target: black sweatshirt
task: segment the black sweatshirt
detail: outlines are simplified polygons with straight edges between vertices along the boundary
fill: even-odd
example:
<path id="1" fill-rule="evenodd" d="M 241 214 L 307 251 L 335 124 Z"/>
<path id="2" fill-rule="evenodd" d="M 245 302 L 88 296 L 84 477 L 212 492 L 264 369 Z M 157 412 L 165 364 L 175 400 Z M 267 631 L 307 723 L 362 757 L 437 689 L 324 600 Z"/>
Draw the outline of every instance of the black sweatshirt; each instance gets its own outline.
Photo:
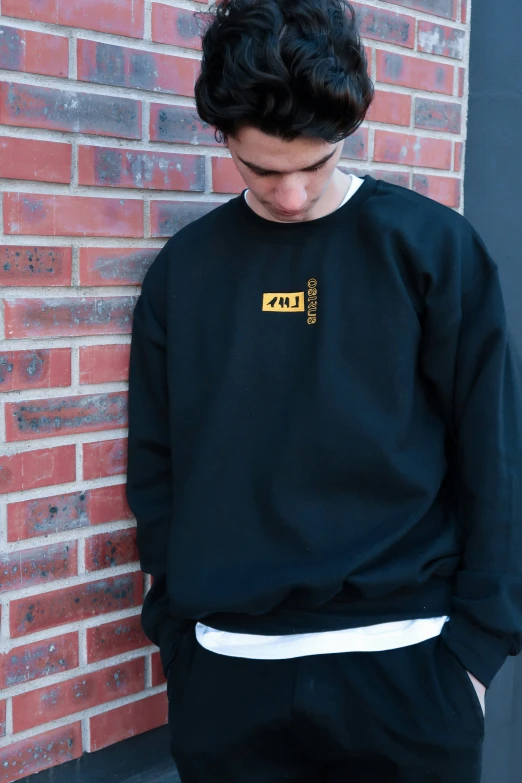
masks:
<path id="1" fill-rule="evenodd" d="M 159 648 L 165 673 L 182 636 L 199 621 L 221 630 L 272 635 L 343 629 L 385 622 L 450 614 L 441 636 L 466 668 L 487 687 L 507 656 L 519 653 L 522 643 L 522 369 L 509 335 L 497 267 L 474 229 L 463 216 L 423 196 L 368 176 L 347 205 L 322 218 L 298 224 L 275 223 L 254 214 L 241 195 L 181 230 L 166 245 L 148 271 L 134 315 L 131 350 L 127 498 L 136 519 L 141 568 L 155 578 L 141 613 L 144 632 Z"/>

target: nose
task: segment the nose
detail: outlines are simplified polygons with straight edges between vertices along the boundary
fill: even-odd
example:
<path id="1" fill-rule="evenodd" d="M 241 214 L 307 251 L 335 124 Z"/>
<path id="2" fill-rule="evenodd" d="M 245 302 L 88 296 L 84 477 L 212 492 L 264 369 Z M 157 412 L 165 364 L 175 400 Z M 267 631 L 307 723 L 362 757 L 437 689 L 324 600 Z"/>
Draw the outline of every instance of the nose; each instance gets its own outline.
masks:
<path id="1" fill-rule="evenodd" d="M 293 183 L 289 182 L 284 184 L 282 183 L 278 189 L 276 195 L 276 205 L 278 209 L 287 212 L 297 212 L 303 209 L 307 201 L 307 194 L 303 185 L 295 182 Z"/>

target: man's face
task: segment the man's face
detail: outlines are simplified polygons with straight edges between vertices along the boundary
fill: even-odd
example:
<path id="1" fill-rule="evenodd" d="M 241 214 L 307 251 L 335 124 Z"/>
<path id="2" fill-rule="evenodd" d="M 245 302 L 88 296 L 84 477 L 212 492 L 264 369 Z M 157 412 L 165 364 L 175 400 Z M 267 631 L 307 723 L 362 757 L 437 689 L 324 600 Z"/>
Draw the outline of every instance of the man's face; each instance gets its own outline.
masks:
<path id="1" fill-rule="evenodd" d="M 342 153 L 343 141 L 333 145 L 320 139 L 298 138 L 290 142 L 266 134 L 252 127 L 246 127 L 227 140 L 227 145 L 235 163 L 247 186 L 256 199 L 276 221 L 298 222 L 307 220 L 310 213 L 328 189 Z"/>

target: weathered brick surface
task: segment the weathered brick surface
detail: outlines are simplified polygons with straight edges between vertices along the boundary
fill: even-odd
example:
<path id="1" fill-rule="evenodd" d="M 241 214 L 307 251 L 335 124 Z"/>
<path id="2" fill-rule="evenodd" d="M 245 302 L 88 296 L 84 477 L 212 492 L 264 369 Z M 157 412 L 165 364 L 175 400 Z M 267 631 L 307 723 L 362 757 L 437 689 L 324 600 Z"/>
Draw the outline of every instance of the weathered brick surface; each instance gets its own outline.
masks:
<path id="1" fill-rule="evenodd" d="M 101 624 L 87 629 L 87 659 L 89 663 L 97 662 L 113 656 L 144 647 L 149 647 L 151 643 L 145 635 L 141 625 L 140 617 L 136 615 L 107 623 Z"/>
<path id="2" fill-rule="evenodd" d="M 199 64 L 196 59 L 167 54 L 163 54 L 85 40 L 78 40 L 78 78 L 84 81 L 149 91 L 165 92 L 185 96 L 192 96 L 194 92 L 194 84 Z"/>
<path id="3" fill-rule="evenodd" d="M 154 200 L 151 205 L 151 228 L 152 236 L 157 237 L 170 237 L 186 225 L 199 218 L 207 214 L 218 206 L 217 202 L 172 201 L 166 201 Z"/>
<path id="4" fill-rule="evenodd" d="M 88 0 L 87 4 L 85 0 L 2 0 L 2 11 L 4 15 L 61 25 L 65 25 L 138 38 L 142 36 L 144 31 L 144 0 Z"/>
<path id="5" fill-rule="evenodd" d="M 49 639 L 12 647 L 10 652 L 0 655 L 0 688 L 11 688 L 37 679 L 77 668 L 79 664 L 79 643 L 77 631 L 50 637 Z"/>
<path id="6" fill-rule="evenodd" d="M 70 183 L 71 177 L 72 148 L 70 144 L 5 137 L 0 139 L 0 177 L 10 179 L 17 179 L 55 183 Z"/>
<path id="7" fill-rule="evenodd" d="M 48 546 L 2 553 L 0 555 L 0 593 L 62 579 L 76 575 L 78 570 L 78 550 L 77 541 L 52 544 Z"/>
<path id="8" fill-rule="evenodd" d="M 462 127 L 462 107 L 460 103 L 452 103 L 426 98 L 417 98 L 415 102 L 415 127 L 433 130 L 438 130 L 457 134 L 461 133 Z"/>
<path id="9" fill-rule="evenodd" d="M 455 28 L 451 28 L 441 24 L 436 24 L 422 20 L 419 21 L 418 36 L 418 47 L 419 51 L 445 56 L 461 60 L 464 58 L 464 49 L 466 41 L 466 36 L 465 31 Z"/>
<path id="10" fill-rule="evenodd" d="M 192 11 L 181 8 L 177 8 L 158 3 L 153 3 L 152 10 L 152 38 L 154 42 L 197 49 L 201 49 L 201 31 L 204 27 Z"/>
<path id="11" fill-rule="evenodd" d="M 135 523 L 124 493 L 127 458 L 127 392 L 132 314 L 145 275 L 168 237 L 237 196 L 245 186 L 225 148 L 196 114 L 193 97 L 201 56 L 200 29 L 205 27 L 206 0 L 0 0 L 0 126 L 0 176 L 5 182 L 0 203 L 0 417 L 0 493 L 7 509 L 1 520 L 6 548 L 0 555 L 0 590 L 3 616 L 0 667 L 0 783 L 7 783 L 167 723 L 165 684 L 159 653 L 142 632 L 140 615 L 144 592 L 154 582 L 139 571 Z M 343 145 L 340 170 L 362 176 L 367 174 L 415 191 L 461 211 L 469 46 L 469 0 L 354 0 L 375 97 L 365 122 Z M 64 725 L 42 734 L 41 726 L 52 719 Z M 83 667 L 111 659 L 98 673 Z M 128 704 L 108 703 L 127 695 Z M 22 729 L 32 736 L 20 741 Z"/>
<path id="12" fill-rule="evenodd" d="M 132 515 L 126 500 L 124 483 L 65 494 L 32 499 L 9 504 L 8 509 L 8 541 L 18 541 L 91 526 L 132 519 Z"/>
<path id="13" fill-rule="evenodd" d="M 87 286 L 137 285 L 141 284 L 148 269 L 158 254 L 159 249 L 149 248 L 138 249 L 93 248 L 80 248 L 80 285 Z"/>
<path id="14" fill-rule="evenodd" d="M 115 148 L 88 146 L 81 146 L 79 150 L 79 185 L 98 186 L 187 191 L 203 191 L 205 186 L 205 158 L 201 155 L 153 152 L 145 152 Z"/>
<path id="15" fill-rule="evenodd" d="M 67 78 L 69 70 L 69 42 L 65 36 L 54 35 L 16 28 L 15 26 L 0 25 L 0 68 L 8 70 L 31 73 Z"/>
<path id="16" fill-rule="evenodd" d="M 19 299 L 5 302 L 5 325 L 6 337 L 13 338 L 42 336 L 68 336 L 94 334 L 123 334 L 131 332 L 132 316 L 137 297 L 112 297 L 96 298 L 92 297 L 72 298 L 59 298 L 53 297 L 48 299 Z"/>
<path id="17" fill-rule="evenodd" d="M 172 143 L 181 143 L 195 145 L 220 146 L 215 138 L 215 133 L 213 129 L 205 125 L 198 119 L 194 108 L 183 106 L 173 106 L 164 104 L 152 103 L 151 107 L 150 136 L 152 141 Z"/>
<path id="18" fill-rule="evenodd" d="M 393 52 L 377 51 L 377 80 L 386 83 L 415 89 L 440 93 L 453 94 L 454 66 L 447 64 L 425 60 L 420 60 L 415 57 L 406 56 Z"/>
<path id="19" fill-rule="evenodd" d="M 68 247 L 39 247 L 15 245 L 0 245 L 0 289 L 9 286 L 67 286 L 71 285 L 72 269 L 72 249 Z"/>
<path id="20" fill-rule="evenodd" d="M 99 442 L 83 444 L 83 469 L 84 479 L 94 479 L 117 475 L 124 474 L 126 470 L 127 460 L 127 438 L 118 438 Z"/>
<path id="21" fill-rule="evenodd" d="M 128 380 L 130 355 L 130 344 L 117 344 L 115 345 L 87 346 L 80 347 L 80 378 L 82 384 L 91 384 L 124 381 Z"/>
<path id="22" fill-rule="evenodd" d="M 22 452 L 18 454 L 0 456 L 0 493 L 3 494 L 67 483 L 75 480 L 76 476 L 75 459 L 75 445 L 68 445 Z"/>
<path id="23" fill-rule="evenodd" d="M 83 197 L 9 192 L 4 195 L 4 211 L 5 233 L 13 235 L 70 236 L 120 237 L 142 237 L 144 222 L 142 201 L 128 199 Z"/>
<path id="24" fill-rule="evenodd" d="M 141 103 L 135 99 L 57 89 L 39 86 L 10 83 L 2 83 L 0 87 L 0 123 L 10 126 L 63 131 L 133 139 L 141 139 L 142 109 Z"/>
<path id="25" fill-rule="evenodd" d="M 52 349 L 23 350 L 15 351 L 0 351 L 0 392 L 29 389 L 71 386 L 71 348 L 57 348 Z"/>
<path id="26" fill-rule="evenodd" d="M 109 577 L 76 585 L 45 593 L 14 599 L 11 603 L 10 632 L 12 637 L 16 638 L 40 631 L 108 613 L 130 609 L 140 604 L 142 595 L 143 576 L 140 571 L 122 575 Z"/>
<path id="27" fill-rule="evenodd" d="M 52 398 L 10 403 L 5 403 L 6 425 L 7 441 L 29 440 L 65 434 L 76 434 L 118 428 L 127 426 L 127 396 L 125 392 L 111 392 L 113 393 Z"/>

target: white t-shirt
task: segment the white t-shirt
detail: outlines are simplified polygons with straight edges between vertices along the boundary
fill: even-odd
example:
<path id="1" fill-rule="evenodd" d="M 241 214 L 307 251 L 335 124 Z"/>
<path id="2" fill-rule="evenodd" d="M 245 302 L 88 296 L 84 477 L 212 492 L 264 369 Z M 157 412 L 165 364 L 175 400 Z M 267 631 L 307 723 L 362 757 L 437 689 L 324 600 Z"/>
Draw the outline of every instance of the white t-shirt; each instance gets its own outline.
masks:
<path id="1" fill-rule="evenodd" d="M 382 623 L 365 627 L 323 632 L 317 632 L 277 636 L 257 635 L 220 631 L 200 623 L 196 625 L 196 636 L 199 643 L 205 648 L 213 652 L 233 657 L 270 660 L 274 659 L 286 659 L 311 655 L 352 652 L 357 651 L 382 651 L 404 647 L 422 642 L 439 635 L 448 617 L 447 616 Z M 345 198 L 339 208 L 343 206 L 357 191 L 363 183 L 362 179 L 351 174 L 351 183 Z"/>

